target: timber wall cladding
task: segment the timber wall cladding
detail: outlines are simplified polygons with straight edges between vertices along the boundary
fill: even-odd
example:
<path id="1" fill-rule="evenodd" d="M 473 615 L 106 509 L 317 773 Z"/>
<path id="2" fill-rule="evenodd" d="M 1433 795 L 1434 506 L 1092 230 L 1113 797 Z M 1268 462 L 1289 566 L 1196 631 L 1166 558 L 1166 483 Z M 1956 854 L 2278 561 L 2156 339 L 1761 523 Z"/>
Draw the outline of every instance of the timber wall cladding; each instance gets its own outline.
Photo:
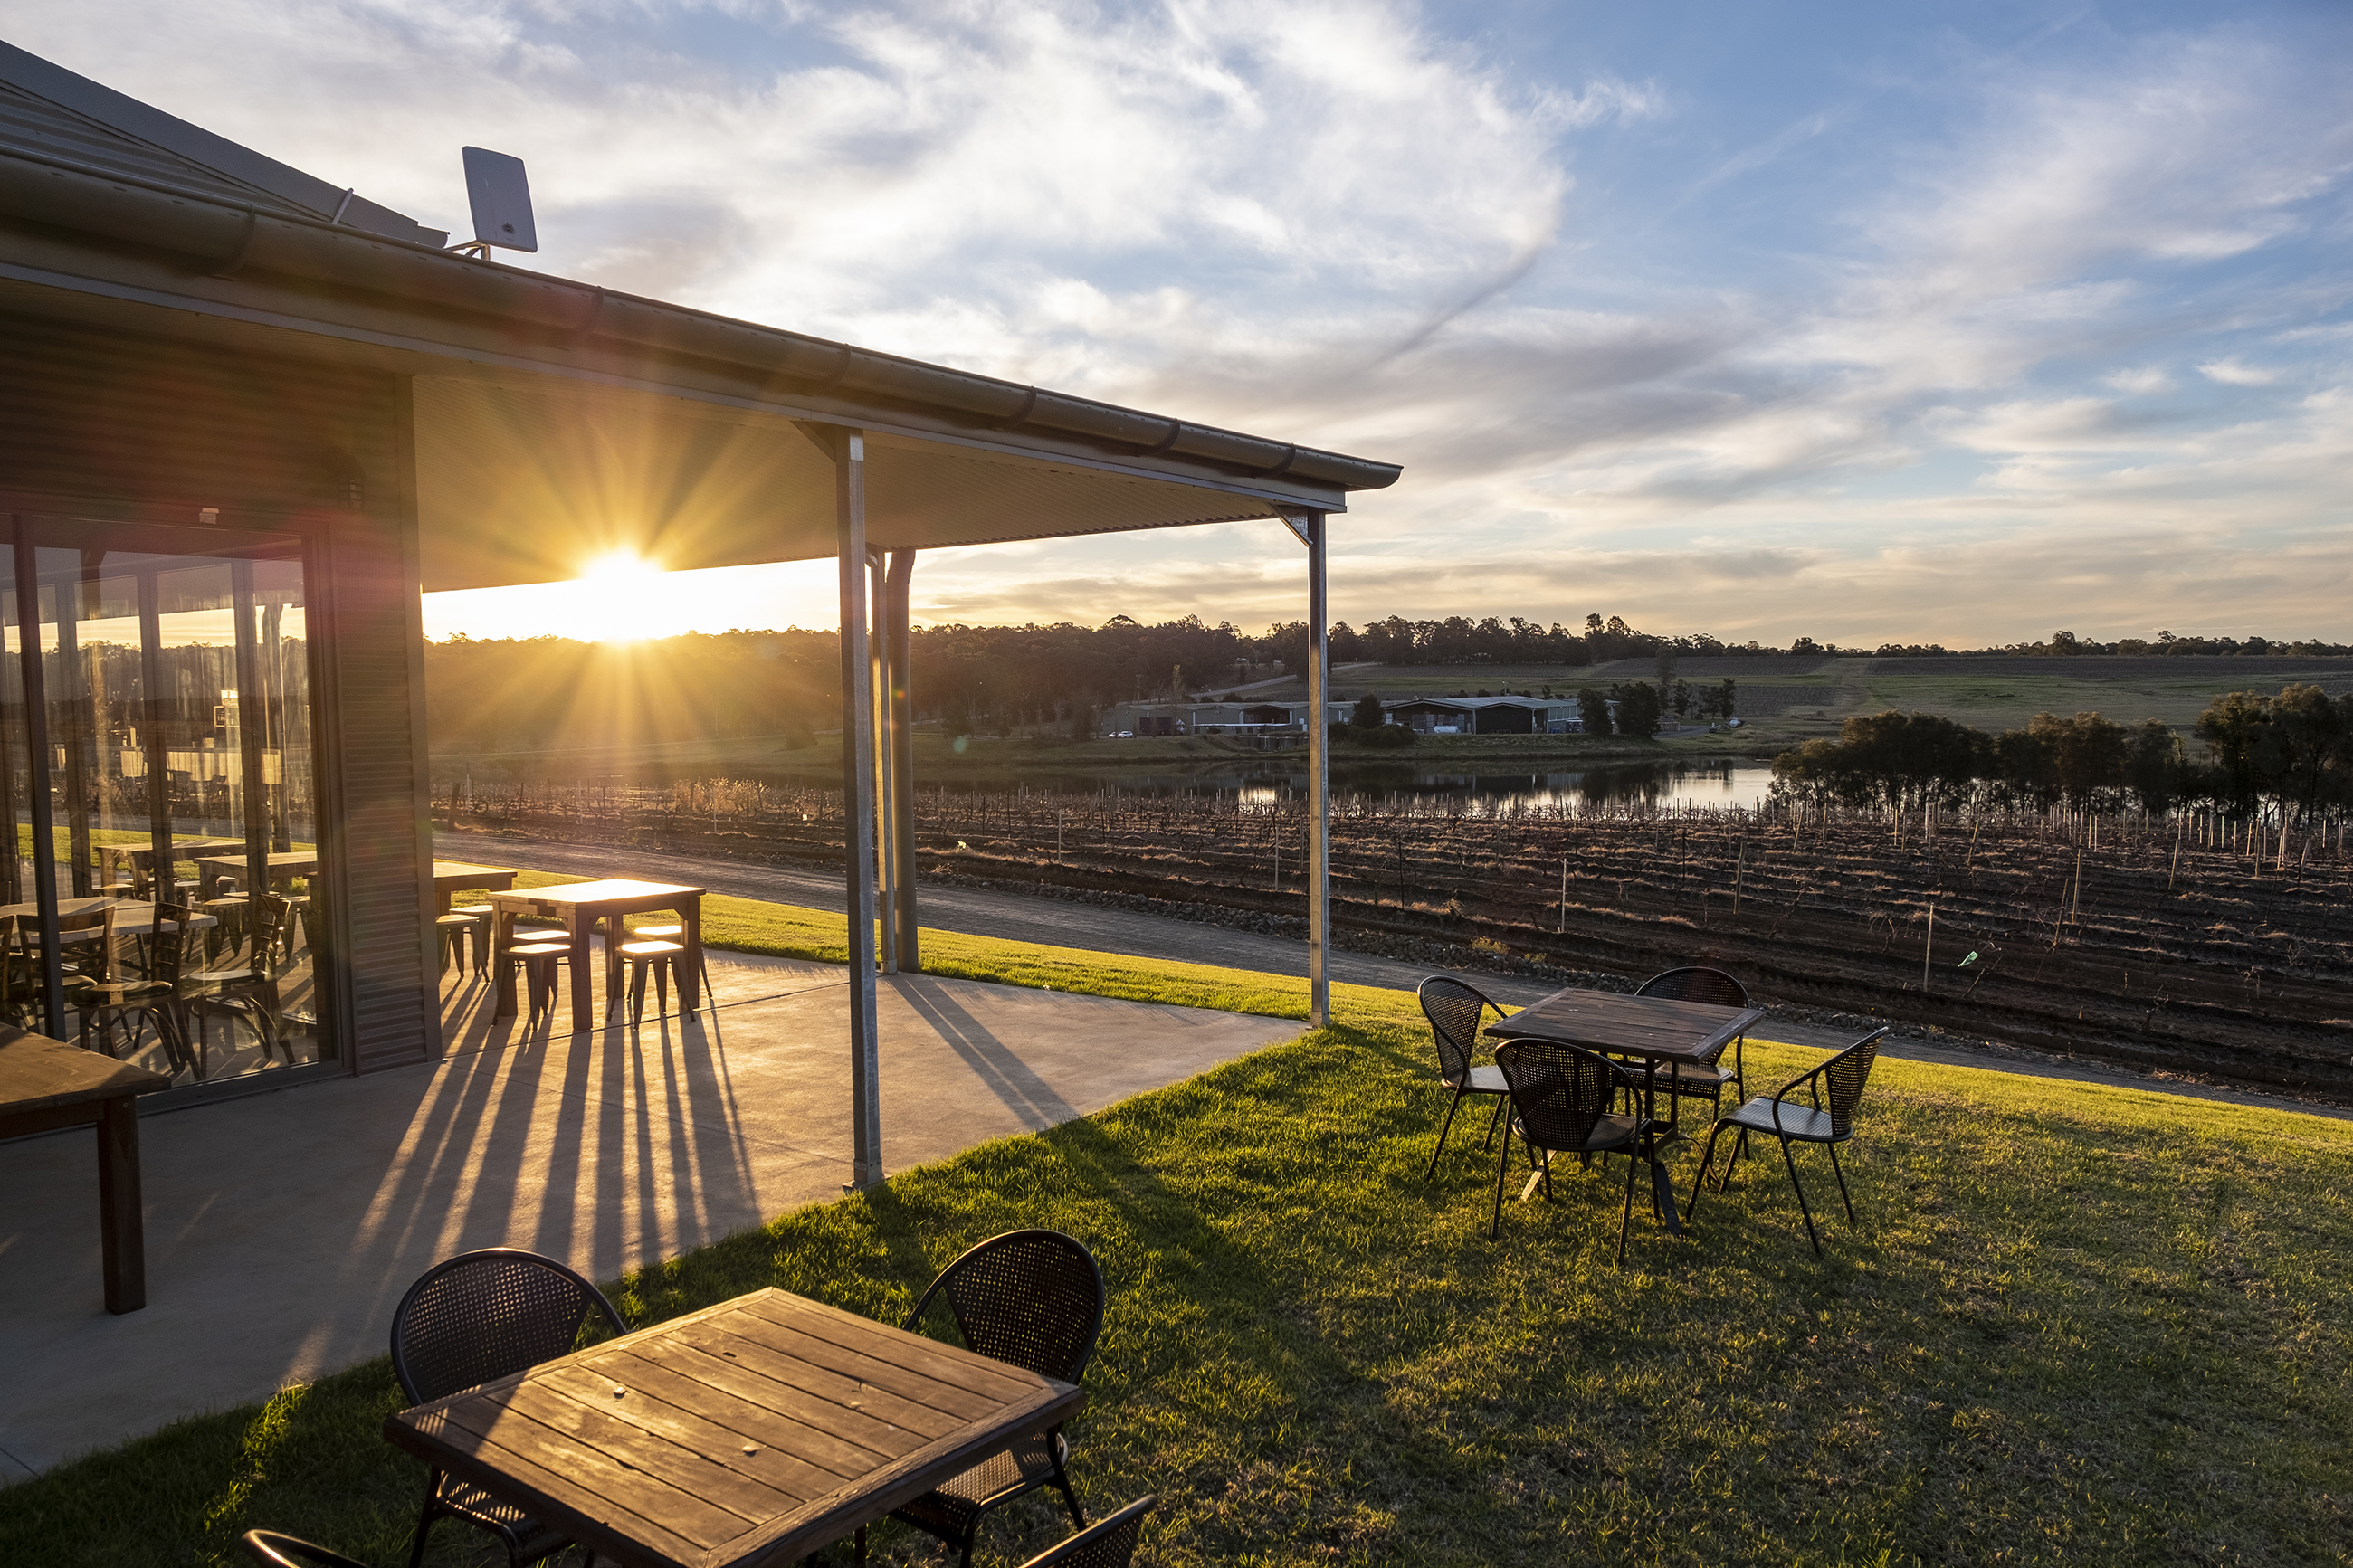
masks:
<path id="1" fill-rule="evenodd" d="M 184 510 L 190 523 L 199 508 L 218 508 L 222 523 L 285 527 L 395 491 L 392 376 L 47 321 L 0 318 L 0 481 L 8 490 Z"/>

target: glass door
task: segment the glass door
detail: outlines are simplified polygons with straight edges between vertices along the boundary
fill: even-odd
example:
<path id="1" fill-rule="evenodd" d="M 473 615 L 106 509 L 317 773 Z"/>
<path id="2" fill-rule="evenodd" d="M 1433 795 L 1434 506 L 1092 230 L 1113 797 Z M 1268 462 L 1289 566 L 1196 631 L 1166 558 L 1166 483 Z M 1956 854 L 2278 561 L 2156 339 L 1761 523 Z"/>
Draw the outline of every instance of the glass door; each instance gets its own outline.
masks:
<path id="1" fill-rule="evenodd" d="M 327 1060 L 336 1054 L 320 997 L 324 939 L 303 545 L 299 537 L 22 518 L 5 556 L 0 606 L 6 643 L 0 677 L 0 805 L 16 827 L 16 854 L 0 858 L 0 918 L 13 918 L 5 1000 L 9 1020 L 199 1084 Z"/>

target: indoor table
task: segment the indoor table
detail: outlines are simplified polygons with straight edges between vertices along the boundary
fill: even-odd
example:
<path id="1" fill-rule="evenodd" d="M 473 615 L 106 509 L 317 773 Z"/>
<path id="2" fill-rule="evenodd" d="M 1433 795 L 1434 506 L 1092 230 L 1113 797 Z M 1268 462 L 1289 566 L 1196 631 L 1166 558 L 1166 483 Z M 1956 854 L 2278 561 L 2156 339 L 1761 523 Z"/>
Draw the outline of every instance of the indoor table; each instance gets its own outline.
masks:
<path id="1" fill-rule="evenodd" d="M 81 1124 L 96 1130 L 104 1306 L 110 1314 L 126 1313 L 144 1308 L 143 1226 L 135 1096 L 171 1087 L 169 1077 L 29 1031 L 0 1025 L 0 1138 L 16 1138 Z"/>
<path id="2" fill-rule="evenodd" d="M 741 1568 L 797 1563 L 979 1463 L 1067 1420 L 1084 1400 L 1082 1388 L 771 1288 L 551 1360 L 522 1373 L 387 1416 L 384 1434 L 393 1445 L 520 1508 L 563 1534 L 629 1568 Z"/>
<path id="3" fill-rule="evenodd" d="M 691 1016 L 696 1011 L 702 961 L 700 923 L 701 888 L 618 879 L 490 892 L 487 900 L 496 912 L 493 959 L 497 987 L 494 1017 L 512 1017 L 517 1011 L 514 978 L 506 958 L 516 914 L 532 913 L 563 919 L 568 934 L 575 1033 L 596 1027 L 599 1008 L 617 993 L 624 915 L 655 911 L 675 911 L 683 926 L 683 952 L 676 968 L 682 1015 Z M 592 937 L 600 924 L 605 924 L 605 984 L 596 987 L 587 981 Z"/>
<path id="4" fill-rule="evenodd" d="M 1656 1068 L 1711 1065 L 1725 1046 L 1766 1016 L 1760 1009 L 1570 988 L 1561 990 L 1489 1026 L 1484 1033 L 1494 1040 L 1535 1039 L 1577 1046 L 1610 1056 L 1643 1058 L 1652 1070 L 1644 1074 L 1644 1117 L 1651 1122 L 1642 1155 L 1651 1165 L 1654 1195 L 1667 1230 L 1679 1235 L 1682 1227 L 1672 1181 L 1660 1156 L 1653 1112 Z"/>
<path id="5" fill-rule="evenodd" d="M 280 881 L 317 875 L 321 858 L 318 850 L 312 849 L 271 852 L 266 857 L 269 875 L 273 885 Z M 214 898 L 219 880 L 225 877 L 244 877 L 249 867 L 244 855 L 199 858 L 195 862 L 199 868 L 202 897 Z"/>

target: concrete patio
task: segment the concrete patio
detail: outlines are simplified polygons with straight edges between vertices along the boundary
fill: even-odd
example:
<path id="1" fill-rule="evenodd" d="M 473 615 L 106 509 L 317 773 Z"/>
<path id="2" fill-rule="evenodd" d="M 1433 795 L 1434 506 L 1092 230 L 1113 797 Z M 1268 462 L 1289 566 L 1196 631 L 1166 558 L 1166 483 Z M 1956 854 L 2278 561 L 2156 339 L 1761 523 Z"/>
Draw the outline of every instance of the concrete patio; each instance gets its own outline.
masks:
<path id="1" fill-rule="evenodd" d="M 445 986 L 452 1050 L 432 1064 L 149 1116 L 142 1121 L 149 1306 L 119 1319 L 101 1311 L 94 1163 L 87 1131 L 0 1144 L 0 1475 L 16 1479 L 188 1415 L 259 1397 L 384 1352 L 392 1311 L 408 1284 L 435 1259 L 469 1247 L 510 1244 L 556 1255 L 600 1280 L 838 1194 L 849 1172 L 846 972 L 838 966 L 713 953 L 712 981 L 720 1004 L 690 1021 L 669 1016 L 575 1036 L 489 1019 L 483 983 L 453 975 Z M 892 1172 L 1085 1114 L 1297 1033 L 1282 1020 L 917 976 L 881 981 L 882 1151 Z"/>

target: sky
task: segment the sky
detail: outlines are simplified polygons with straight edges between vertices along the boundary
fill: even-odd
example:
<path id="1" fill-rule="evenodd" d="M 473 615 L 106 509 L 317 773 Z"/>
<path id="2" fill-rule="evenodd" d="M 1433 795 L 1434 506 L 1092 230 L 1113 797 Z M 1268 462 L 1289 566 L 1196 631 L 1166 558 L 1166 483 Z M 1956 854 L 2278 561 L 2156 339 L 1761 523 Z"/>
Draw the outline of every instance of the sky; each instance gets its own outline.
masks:
<path id="1" fill-rule="evenodd" d="M 2353 640 L 2353 6 L 2315 5 L 1366 4 L 675 4 L 666 0 L 95 0 L 12 11 L 11 42 L 464 237 L 461 143 L 523 157 L 537 205 L 541 271 L 1405 467 L 1335 521 L 1330 577 L 1335 618 L 1619 615 L 1647 631 L 1861 645 L 2258 633 Z M 1276 522 L 927 553 L 913 578 L 919 622 L 1203 618 L 1254 629 L 1304 615 L 1302 552 Z M 832 568 L 822 563 L 427 596 L 430 634 L 592 636 L 832 623 Z"/>

